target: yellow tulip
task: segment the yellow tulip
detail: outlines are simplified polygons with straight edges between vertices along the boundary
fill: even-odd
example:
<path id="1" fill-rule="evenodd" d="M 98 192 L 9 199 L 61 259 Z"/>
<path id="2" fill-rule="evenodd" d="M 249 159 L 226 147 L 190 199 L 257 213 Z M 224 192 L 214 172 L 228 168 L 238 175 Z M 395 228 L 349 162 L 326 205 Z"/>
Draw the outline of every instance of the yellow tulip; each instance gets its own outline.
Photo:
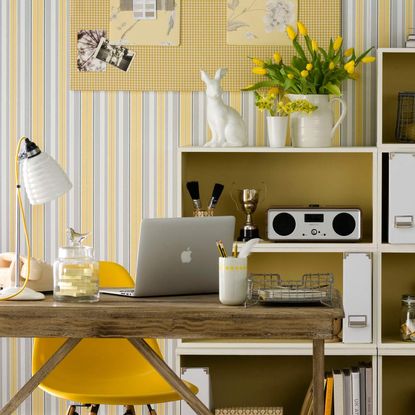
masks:
<path id="1" fill-rule="evenodd" d="M 304 71 L 301 71 L 301 75 L 304 79 L 305 78 L 309 75 L 309 72 L 306 70 L 302 70 Z"/>
<path id="2" fill-rule="evenodd" d="M 338 36 L 334 42 L 333 47 L 336 52 L 341 47 L 343 40 L 341 36 Z"/>
<path id="3" fill-rule="evenodd" d="M 290 39 L 290 40 L 294 40 L 295 39 L 297 35 L 293 28 L 289 25 L 287 25 L 286 30 L 287 34 Z"/>
<path id="4" fill-rule="evenodd" d="M 268 72 L 267 71 L 265 68 L 261 67 L 255 67 L 252 69 L 252 73 L 259 75 L 264 75 Z"/>
<path id="5" fill-rule="evenodd" d="M 270 88 L 268 92 L 268 95 L 273 95 L 275 96 L 279 94 L 279 88 L 275 87 L 271 88 Z"/>
<path id="6" fill-rule="evenodd" d="M 357 72 L 355 72 L 351 74 L 348 76 L 354 80 L 358 80 L 360 78 L 360 74 Z"/>
<path id="7" fill-rule="evenodd" d="M 350 61 L 344 65 L 344 69 L 346 70 L 348 74 L 353 74 L 355 70 L 355 64 L 354 60 L 352 60 Z"/>
<path id="8" fill-rule="evenodd" d="M 310 63 L 309 62 L 306 66 L 306 69 L 309 71 L 311 71 L 313 67 L 314 66 Z"/>
<path id="9" fill-rule="evenodd" d="M 302 23 L 298 21 L 297 23 L 298 31 L 302 34 L 300 35 L 306 36 L 308 33 L 306 28 L 303 23 Z"/>
<path id="10" fill-rule="evenodd" d="M 354 48 L 349 48 L 344 52 L 344 56 L 346 57 L 350 57 L 353 54 L 354 50 Z"/>
<path id="11" fill-rule="evenodd" d="M 255 58 L 252 59 L 253 64 L 257 65 L 255 66 L 263 67 L 265 63 L 263 62 L 265 61 Z"/>
<path id="12" fill-rule="evenodd" d="M 279 52 L 275 52 L 273 56 L 275 63 L 278 64 L 280 63 L 282 59 L 280 54 Z"/>
<path id="13" fill-rule="evenodd" d="M 318 49 L 318 44 L 316 40 L 312 40 L 311 45 L 312 45 L 312 49 L 313 51 L 317 51 Z"/>
<path id="14" fill-rule="evenodd" d="M 332 70 L 335 68 L 335 65 L 333 61 L 331 61 L 329 65 L 329 69 Z"/>
<path id="15" fill-rule="evenodd" d="M 364 63 L 370 63 L 374 62 L 376 58 L 371 56 L 367 56 L 361 59 L 363 60 L 360 60 Z"/>
<path id="16" fill-rule="evenodd" d="M 290 73 L 287 75 L 288 78 L 292 80 L 294 77 L 294 75 Z"/>

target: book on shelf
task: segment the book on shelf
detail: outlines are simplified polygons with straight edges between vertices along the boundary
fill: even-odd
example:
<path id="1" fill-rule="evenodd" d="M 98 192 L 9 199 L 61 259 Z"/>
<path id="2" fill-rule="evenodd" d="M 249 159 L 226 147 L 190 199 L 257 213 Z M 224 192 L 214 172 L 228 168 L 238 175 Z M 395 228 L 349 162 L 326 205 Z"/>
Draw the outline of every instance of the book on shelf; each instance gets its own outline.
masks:
<path id="1" fill-rule="evenodd" d="M 355 415 L 361 415 L 361 411 L 360 410 L 361 406 L 360 395 L 360 372 L 359 368 L 355 367 L 352 367 L 351 372 L 351 383 L 352 387 L 351 391 L 352 407 L 352 414 Z"/>
<path id="2" fill-rule="evenodd" d="M 326 376 L 325 400 L 325 404 L 324 415 L 330 415 L 332 414 L 333 400 L 333 376 L 331 373 L 327 373 Z"/>
<path id="3" fill-rule="evenodd" d="M 333 372 L 333 397 L 334 415 L 344 415 L 344 387 L 343 376 L 342 371 L 338 369 L 334 369 Z"/>
<path id="4" fill-rule="evenodd" d="M 312 387 L 313 382 L 311 381 L 306 393 L 301 410 L 300 415 L 312 415 L 313 401 L 313 385 Z"/>
<path id="5" fill-rule="evenodd" d="M 373 415 L 373 371 L 372 367 L 370 363 L 360 363 L 360 366 L 363 366 L 365 370 L 365 410 L 366 415 Z"/>
<path id="6" fill-rule="evenodd" d="M 349 369 L 343 369 L 342 372 L 343 376 L 344 398 L 344 415 L 350 415 L 353 413 L 352 410 L 352 387 L 351 370 Z"/>
<path id="7" fill-rule="evenodd" d="M 360 404 L 361 402 L 360 410 L 360 414 L 362 415 L 366 415 L 366 369 L 363 363 L 359 363 L 360 386 Z"/>

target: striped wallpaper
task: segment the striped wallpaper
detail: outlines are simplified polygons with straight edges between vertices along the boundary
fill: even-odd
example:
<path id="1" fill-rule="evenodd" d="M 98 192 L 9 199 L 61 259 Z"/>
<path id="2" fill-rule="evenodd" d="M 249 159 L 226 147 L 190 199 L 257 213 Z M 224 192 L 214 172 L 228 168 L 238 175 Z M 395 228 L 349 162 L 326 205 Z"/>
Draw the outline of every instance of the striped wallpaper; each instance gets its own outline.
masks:
<path id="1" fill-rule="evenodd" d="M 74 185 L 69 195 L 44 207 L 34 207 L 28 216 L 31 232 L 34 256 L 51 262 L 57 257 L 57 247 L 65 242 L 65 228 L 69 225 L 82 231 L 93 231 L 92 241 L 98 258 L 117 261 L 135 273 L 138 235 L 141 217 L 176 216 L 176 154 L 178 145 L 201 145 L 206 141 L 207 129 L 205 118 L 206 106 L 203 93 L 75 92 L 68 90 L 68 0 L 0 0 L 0 251 L 13 250 L 14 238 L 13 156 L 18 138 L 23 135 L 30 137 L 65 167 Z M 412 0 L 343 0 L 343 33 L 346 47 L 355 46 L 360 51 L 372 45 L 382 47 L 402 47 L 407 30 L 415 25 L 415 10 Z M 346 145 L 375 145 L 375 65 L 367 65 L 360 82 L 346 84 L 344 96 L 348 104 L 348 114 L 341 131 L 341 144 Z M 0 339 L 0 406 L 30 375 L 31 339 Z M 264 117 L 256 112 L 252 93 L 227 93 L 224 98 L 242 113 L 248 127 L 250 145 L 263 145 L 265 132 Z M 38 391 L 16 412 L 23 415 L 63 414 L 66 404 Z M 174 342 L 162 344 L 168 362 L 174 362 Z M 104 408 L 103 414 L 121 413 L 117 408 Z M 159 411 L 172 413 L 172 407 Z"/>

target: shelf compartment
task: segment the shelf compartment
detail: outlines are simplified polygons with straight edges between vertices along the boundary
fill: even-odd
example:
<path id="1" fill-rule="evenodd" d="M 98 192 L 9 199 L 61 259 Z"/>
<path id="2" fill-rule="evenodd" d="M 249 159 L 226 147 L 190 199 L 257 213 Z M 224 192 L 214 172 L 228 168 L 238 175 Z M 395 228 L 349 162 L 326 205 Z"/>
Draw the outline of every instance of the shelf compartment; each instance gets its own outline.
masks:
<path id="1" fill-rule="evenodd" d="M 410 294 L 415 292 L 415 253 L 382 253 L 382 260 L 381 298 L 381 324 L 382 342 L 387 344 L 387 339 L 399 339 L 400 333 L 401 303 L 401 296 L 404 294 Z M 403 348 L 408 347 L 403 345 L 407 342 L 402 342 Z"/>
<path id="2" fill-rule="evenodd" d="M 284 414 L 299 414 L 305 394 L 312 378 L 312 358 L 307 356 L 181 356 L 181 367 L 209 367 L 212 395 L 215 408 L 235 406 L 284 406 Z M 355 356 L 326 356 L 325 365 L 326 370 L 355 366 L 361 361 L 372 362 L 372 357 L 359 355 Z"/>
<path id="3" fill-rule="evenodd" d="M 415 356 L 415 342 L 405 342 L 401 340 L 397 335 L 395 338 L 384 338 L 382 342 L 378 347 L 378 354 L 381 356 L 394 356 L 398 355 L 407 356 Z"/>
<path id="4" fill-rule="evenodd" d="M 202 202 L 206 206 L 215 182 L 224 184 L 225 188 L 216 210 L 215 215 L 234 215 L 237 219 L 235 239 L 239 236 L 239 230 L 243 225 L 244 216 L 237 209 L 230 195 L 234 181 L 236 188 L 250 187 L 259 188 L 264 181 L 268 189 L 266 199 L 260 203 L 253 217 L 259 228 L 261 237 L 266 238 L 266 210 L 273 205 L 304 206 L 315 203 L 324 206 L 354 206 L 362 209 L 362 231 L 364 243 L 373 243 L 373 167 L 376 156 L 373 152 L 351 152 L 328 153 L 324 152 L 308 153 L 288 153 L 202 152 L 190 152 L 181 152 L 182 171 L 180 191 L 181 209 L 182 216 L 192 216 L 192 203 L 185 186 L 186 181 L 199 180 Z"/>
<path id="5" fill-rule="evenodd" d="M 395 414 L 413 414 L 415 405 L 414 385 L 415 357 L 391 356 L 382 357 L 382 365 L 378 368 L 381 370 L 382 388 L 381 392 L 382 410 L 382 414 L 386 415 Z"/>
<path id="6" fill-rule="evenodd" d="M 415 92 L 415 79 L 413 76 L 413 71 L 415 67 L 415 53 L 402 49 L 397 50 L 387 49 L 380 49 L 378 52 L 378 94 L 378 144 L 395 144 L 399 145 L 395 138 L 395 128 L 397 119 L 398 97 L 398 92 L 406 92 L 410 91 Z M 404 146 L 408 143 L 402 143 Z"/>

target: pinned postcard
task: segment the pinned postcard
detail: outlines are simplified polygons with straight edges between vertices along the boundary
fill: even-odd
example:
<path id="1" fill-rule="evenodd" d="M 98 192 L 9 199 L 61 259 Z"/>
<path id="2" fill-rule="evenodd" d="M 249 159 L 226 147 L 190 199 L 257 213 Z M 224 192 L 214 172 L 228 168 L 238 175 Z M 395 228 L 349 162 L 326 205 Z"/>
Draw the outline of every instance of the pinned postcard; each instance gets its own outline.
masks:
<path id="1" fill-rule="evenodd" d="M 227 43 L 230 45 L 291 45 L 291 42 L 286 33 L 286 26 L 289 25 L 295 27 L 298 13 L 298 0 L 227 0 Z"/>

